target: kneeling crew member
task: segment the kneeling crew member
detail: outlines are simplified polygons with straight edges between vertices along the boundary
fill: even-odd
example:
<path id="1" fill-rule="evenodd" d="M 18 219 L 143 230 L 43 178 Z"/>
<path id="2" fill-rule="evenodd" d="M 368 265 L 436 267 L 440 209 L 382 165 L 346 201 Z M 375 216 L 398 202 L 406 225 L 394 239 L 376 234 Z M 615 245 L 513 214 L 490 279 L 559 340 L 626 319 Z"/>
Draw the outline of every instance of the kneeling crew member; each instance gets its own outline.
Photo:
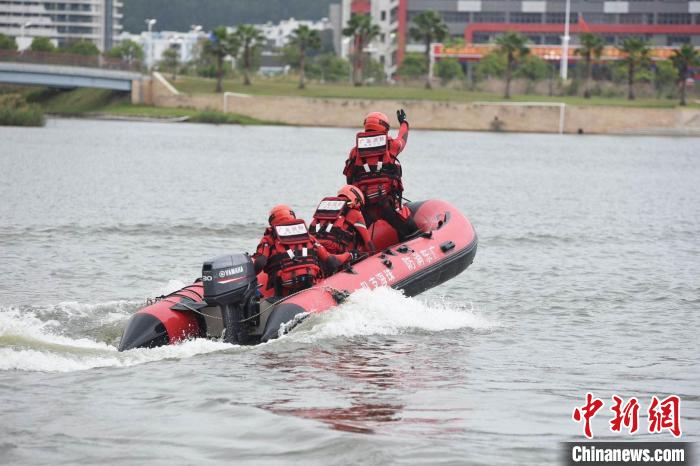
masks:
<path id="1" fill-rule="evenodd" d="M 364 205 L 364 195 L 360 189 L 352 185 L 345 185 L 338 192 L 336 197 L 326 197 L 319 204 L 313 218 L 310 228 L 312 233 L 321 244 L 331 253 L 338 254 L 352 251 L 356 256 L 358 251 L 374 253 L 374 246 L 363 215 L 361 210 Z"/>
<path id="2" fill-rule="evenodd" d="M 271 210 L 269 218 L 269 225 L 253 256 L 256 274 L 263 270 L 268 274 L 268 288 L 274 287 L 276 296 L 287 296 L 296 292 L 310 287 L 320 279 L 335 272 L 341 265 L 352 258 L 352 254 L 348 253 L 337 255 L 331 254 L 309 234 L 306 224 L 302 219 L 297 219 L 290 207 L 285 205 L 278 205 Z"/>
<path id="3" fill-rule="evenodd" d="M 387 221 L 399 234 L 403 238 L 411 234 L 417 229 L 407 208 L 402 208 L 401 202 L 403 189 L 402 180 L 402 171 L 398 156 L 406 146 L 409 127 L 404 110 L 397 110 L 397 116 L 400 126 L 398 137 L 393 139 L 389 134 L 390 125 L 387 116 L 380 112 L 373 112 L 367 115 L 364 121 L 364 131 L 356 134 L 356 142 L 347 159 L 343 173 L 346 177 L 347 183 L 359 187 L 363 192 L 366 206 L 364 210 L 365 217 L 370 224 L 381 218 Z"/>

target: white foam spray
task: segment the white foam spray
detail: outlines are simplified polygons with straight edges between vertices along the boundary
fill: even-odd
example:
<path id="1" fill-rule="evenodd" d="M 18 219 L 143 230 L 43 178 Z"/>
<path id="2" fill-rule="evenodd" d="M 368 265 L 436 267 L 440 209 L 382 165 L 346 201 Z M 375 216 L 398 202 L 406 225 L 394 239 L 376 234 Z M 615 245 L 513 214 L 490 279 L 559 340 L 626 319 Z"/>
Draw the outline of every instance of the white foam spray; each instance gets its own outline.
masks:
<path id="1" fill-rule="evenodd" d="M 77 354 L 65 352 L 43 351 L 32 349 L 0 348 L 0 370 L 12 370 L 54 372 L 69 372 L 102 367 L 125 367 L 167 359 L 175 359 L 188 358 L 196 355 L 214 352 L 232 348 L 232 345 L 204 339 L 197 339 L 184 342 L 180 344 L 150 349 L 136 349 L 120 353 L 113 347 L 97 352 L 92 352 L 88 354 Z"/>
<path id="2" fill-rule="evenodd" d="M 416 298 L 408 298 L 399 291 L 388 288 L 380 288 L 373 290 L 360 290 L 352 294 L 344 304 L 328 312 L 310 315 L 301 326 L 287 336 L 295 341 L 312 342 L 320 339 L 374 335 L 393 335 L 415 331 L 434 332 L 464 328 L 479 329 L 489 329 L 498 325 L 477 314 L 470 303 L 455 303 L 444 300 L 428 303 Z"/>
<path id="3" fill-rule="evenodd" d="M 68 372 L 104 367 L 125 367 L 168 359 L 188 358 L 197 355 L 232 349 L 232 345 L 205 339 L 186 341 L 176 345 L 150 349 L 136 349 L 120 353 L 115 346 L 86 337 L 72 337 L 61 333 L 65 325 L 72 325 L 77 321 L 89 320 L 91 326 L 114 324 L 127 319 L 140 303 L 133 301 L 115 301 L 110 303 L 88 304 L 65 302 L 35 310 L 22 310 L 14 308 L 0 308 L 0 370 L 11 370 L 53 372 Z M 400 292 L 386 287 L 371 291 L 361 290 L 353 294 L 343 305 L 321 314 L 312 314 L 282 340 L 306 344 L 326 339 L 374 335 L 392 335 L 414 332 L 435 332 L 465 328 L 487 330 L 498 325 L 478 315 L 470 304 L 442 301 L 427 303 L 419 299 L 406 297 Z M 181 287 L 181 283 L 172 281 L 165 289 Z"/>
<path id="4" fill-rule="evenodd" d="M 113 324 L 123 320 L 124 325 L 128 318 L 142 302 L 138 301 L 115 301 L 103 303 L 92 304 L 65 302 L 32 310 L 25 310 L 14 308 L 0 308 L 0 370 L 11 370 L 53 372 L 68 372 L 101 367 L 124 367 L 172 358 L 186 358 L 201 354 L 230 349 L 232 345 L 204 339 L 188 341 L 175 345 L 152 349 L 137 349 L 119 353 L 116 347 L 105 342 L 83 337 L 72 337 L 60 333 L 68 325 L 72 325 L 77 322 L 88 323 L 90 327 Z M 165 288 L 177 288 L 179 284 L 171 282 Z"/>

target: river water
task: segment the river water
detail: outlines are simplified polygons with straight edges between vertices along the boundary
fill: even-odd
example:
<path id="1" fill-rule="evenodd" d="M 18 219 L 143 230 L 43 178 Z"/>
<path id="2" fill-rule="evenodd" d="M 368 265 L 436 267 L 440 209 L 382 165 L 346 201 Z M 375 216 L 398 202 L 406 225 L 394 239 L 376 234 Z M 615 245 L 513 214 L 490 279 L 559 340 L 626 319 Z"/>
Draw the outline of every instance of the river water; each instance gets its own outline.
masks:
<path id="1" fill-rule="evenodd" d="M 592 422 L 595 439 L 672 440 L 670 433 L 647 434 L 647 408 L 650 396 L 680 395 L 683 439 L 697 441 L 700 435 L 700 148 L 699 139 L 537 135 L 412 131 L 403 158 L 408 199 L 442 198 L 455 204 L 473 221 L 481 240 L 475 262 L 464 274 L 411 300 L 389 289 L 352 295 L 350 301 L 325 315 L 312 317 L 290 335 L 265 345 L 242 348 L 199 339 L 172 347 L 117 353 L 116 345 L 127 318 L 149 298 L 178 288 L 198 277 L 202 261 L 223 253 L 254 249 L 263 230 L 269 206 L 286 201 L 308 219 L 317 201 L 343 184 L 342 165 L 355 133 L 344 129 L 220 126 L 51 119 L 43 129 L 0 128 L 0 398 L 0 464 L 242 464 L 545 464 L 559 461 L 562 441 L 582 440 L 582 427 L 570 418 L 588 390 L 607 403 Z M 640 432 L 632 436 L 609 432 L 610 396 L 640 398 Z"/>

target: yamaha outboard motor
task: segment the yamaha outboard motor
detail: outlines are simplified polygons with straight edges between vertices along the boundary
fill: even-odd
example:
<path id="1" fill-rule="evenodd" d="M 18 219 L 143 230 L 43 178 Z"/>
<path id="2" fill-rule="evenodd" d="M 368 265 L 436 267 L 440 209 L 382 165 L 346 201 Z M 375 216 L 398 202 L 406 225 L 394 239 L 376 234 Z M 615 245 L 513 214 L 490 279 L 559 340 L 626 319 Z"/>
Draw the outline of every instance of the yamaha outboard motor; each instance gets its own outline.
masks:
<path id="1" fill-rule="evenodd" d="M 248 342 L 249 330 L 257 325 L 255 319 L 258 314 L 258 302 L 256 298 L 257 285 L 258 285 L 253 263 L 248 253 L 217 257 L 204 263 L 202 273 L 204 292 L 204 299 L 208 304 L 220 307 L 224 326 L 224 342 L 243 344 Z"/>

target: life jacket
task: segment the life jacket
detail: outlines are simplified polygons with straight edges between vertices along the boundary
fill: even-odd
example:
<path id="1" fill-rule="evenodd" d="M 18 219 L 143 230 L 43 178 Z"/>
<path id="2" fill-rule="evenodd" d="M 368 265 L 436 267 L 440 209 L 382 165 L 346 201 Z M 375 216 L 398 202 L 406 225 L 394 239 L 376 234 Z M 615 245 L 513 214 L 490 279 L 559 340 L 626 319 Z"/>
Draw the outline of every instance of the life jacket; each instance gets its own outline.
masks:
<path id="1" fill-rule="evenodd" d="M 401 165 L 397 158 L 390 154 L 389 145 L 390 139 L 387 132 L 361 132 L 356 135 L 355 156 L 347 174 L 348 183 L 357 186 L 363 191 L 366 205 L 376 204 L 388 196 L 400 197 L 403 191 L 403 186 L 401 180 L 402 174 Z"/>
<path id="2" fill-rule="evenodd" d="M 313 220 L 310 226 L 312 232 L 316 239 L 332 254 L 339 254 L 356 247 L 356 232 L 353 225 L 348 222 L 346 216 L 349 209 L 346 199 L 339 197 L 325 197 L 319 204 L 313 216 Z"/>
<path id="3" fill-rule="evenodd" d="M 294 220 L 289 222 L 273 227 L 270 235 L 272 243 L 270 256 L 264 269 L 271 279 L 269 284 L 274 284 L 277 295 L 287 295 L 299 290 L 310 287 L 323 275 L 314 243 L 303 220 Z"/>

